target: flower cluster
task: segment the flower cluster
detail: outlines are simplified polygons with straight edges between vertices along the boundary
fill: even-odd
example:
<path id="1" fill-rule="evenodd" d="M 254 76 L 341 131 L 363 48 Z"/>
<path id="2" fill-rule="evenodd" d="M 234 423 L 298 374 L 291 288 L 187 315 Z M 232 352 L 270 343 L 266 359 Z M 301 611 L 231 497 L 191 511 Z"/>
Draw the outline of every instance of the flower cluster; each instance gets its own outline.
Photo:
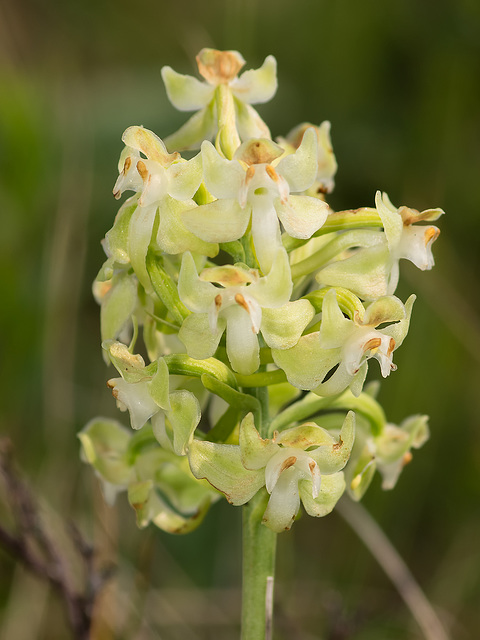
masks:
<path id="1" fill-rule="evenodd" d="M 410 418 L 399 427 L 387 423 L 383 411 L 364 384 L 369 364 L 386 377 L 397 368 L 392 359 L 407 335 L 415 296 L 403 303 L 395 294 L 401 259 L 411 260 L 421 271 L 433 267 L 432 245 L 440 231 L 430 224 L 444 212 L 440 209 L 417 210 L 393 206 L 386 194 L 377 192 L 374 207 L 333 212 L 326 199 L 332 190 L 337 166 L 330 139 L 330 123 L 298 125 L 288 134 L 275 140 L 253 105 L 271 100 L 277 88 L 275 59 L 270 55 L 259 69 L 239 73 L 246 62 L 238 52 L 203 49 L 196 58 L 203 81 L 165 67 L 162 72 L 169 100 L 180 110 L 195 112 L 179 130 L 162 140 L 141 125 L 125 130 L 114 197 L 130 192 L 103 244 L 107 257 L 94 284 L 94 294 L 101 307 L 101 332 L 105 360 L 116 368 L 120 376 L 107 381 L 119 408 L 129 413 L 133 434 L 111 419 L 92 421 L 80 434 L 84 458 L 101 478 L 107 499 L 126 489 L 141 527 L 151 521 L 168 532 L 186 532 L 198 525 L 210 504 L 224 494 L 233 505 L 242 505 L 262 491 L 268 499 L 263 522 L 277 533 L 290 528 L 301 507 L 317 518 L 330 512 L 346 489 L 355 500 L 363 495 L 376 468 L 383 475 L 385 488 L 392 488 L 411 453 L 427 439 L 426 416 Z"/>

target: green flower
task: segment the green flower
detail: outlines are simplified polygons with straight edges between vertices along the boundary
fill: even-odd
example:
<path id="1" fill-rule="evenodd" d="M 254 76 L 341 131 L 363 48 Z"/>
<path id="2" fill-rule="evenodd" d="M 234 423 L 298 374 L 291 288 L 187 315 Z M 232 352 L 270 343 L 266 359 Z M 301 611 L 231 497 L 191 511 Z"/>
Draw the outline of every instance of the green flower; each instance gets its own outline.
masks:
<path id="1" fill-rule="evenodd" d="M 199 402 L 194 394 L 184 389 L 169 391 L 169 370 L 162 357 L 147 368 L 141 355 L 134 355 L 129 352 L 126 346 L 118 342 L 107 341 L 103 346 L 122 377 L 109 380 L 107 384 L 111 389 L 119 408 L 124 411 L 129 410 L 132 429 L 141 429 L 150 419 L 155 437 L 164 448 L 174 451 L 178 455 L 185 455 L 201 416 Z"/>
<path id="2" fill-rule="evenodd" d="M 166 144 L 171 149 L 182 150 L 199 148 L 202 140 L 212 140 L 218 131 L 218 117 L 216 99 L 215 101 L 217 87 L 225 87 L 230 93 L 234 102 L 235 124 L 241 140 L 246 140 L 253 137 L 270 137 L 269 129 L 255 110 L 249 105 L 267 102 L 274 96 L 277 87 L 276 72 L 276 59 L 269 55 L 259 69 L 246 71 L 238 78 L 238 73 L 246 62 L 238 51 L 220 51 L 212 49 L 202 49 L 196 58 L 200 74 L 205 78 L 203 82 L 191 76 L 179 74 L 168 66 L 163 67 L 162 75 L 169 99 L 176 108 L 182 111 L 198 111 L 177 132 L 166 138 Z"/>
<path id="3" fill-rule="evenodd" d="M 300 508 L 300 500 L 309 515 L 320 517 L 331 512 L 344 490 L 345 484 L 342 470 L 348 460 L 354 442 L 355 416 L 351 411 L 345 419 L 338 439 L 334 438 L 329 432 L 313 423 L 308 423 L 276 433 L 271 440 L 261 438 L 255 426 L 252 414 L 248 414 L 241 423 L 239 445 L 218 444 L 206 441 L 193 440 L 188 455 L 193 475 L 198 478 L 205 478 L 216 488 L 224 493 L 229 501 L 235 505 L 246 504 L 264 485 L 270 496 L 262 521 L 275 532 L 289 530 Z"/>
<path id="4" fill-rule="evenodd" d="M 376 358 L 380 364 L 382 376 L 386 378 L 395 367 L 392 359 L 393 353 L 402 343 L 408 331 L 411 312 L 415 296 L 411 296 L 405 306 L 394 296 L 380 298 L 369 305 L 363 315 L 356 313 L 353 320 L 345 317 L 339 307 L 335 290 L 331 289 L 325 296 L 322 309 L 322 319 L 320 330 L 301 337 L 296 345 L 290 349 L 282 351 L 273 349 L 272 353 L 275 363 L 284 370 L 290 383 L 301 389 L 311 389 L 317 394 L 326 396 L 338 394 L 349 387 L 356 396 L 360 394 L 367 371 L 369 358 Z M 326 381 L 324 377 L 335 368 L 334 373 Z M 378 330 L 378 325 L 392 323 Z"/>
<path id="5" fill-rule="evenodd" d="M 306 299 L 289 303 L 292 287 L 287 253 L 279 248 L 271 270 L 266 276 L 260 277 L 258 271 L 240 266 L 224 265 L 203 270 L 199 277 L 191 254 L 184 254 L 179 277 L 178 288 L 180 299 L 193 313 L 185 319 L 178 335 L 184 344 L 190 357 L 197 359 L 206 359 L 215 353 L 222 335 L 226 330 L 226 347 L 228 357 L 234 370 L 247 376 L 257 370 L 260 365 L 258 335 L 260 331 L 268 346 L 286 350 L 295 344 L 315 313 L 312 306 Z"/>
<path id="6" fill-rule="evenodd" d="M 132 126 L 125 131 L 122 138 L 126 146 L 120 157 L 118 178 L 113 189 L 114 196 L 119 199 L 124 191 L 133 190 L 138 194 L 138 198 L 128 201 L 129 208 L 124 212 L 120 211 L 113 229 L 107 235 L 107 247 L 111 252 L 119 242 L 124 246 L 124 250 L 140 282 L 147 291 L 151 291 L 152 287 L 145 262 L 158 211 L 158 230 L 155 239 L 161 251 L 170 254 L 177 254 L 189 250 L 213 257 L 218 253 L 218 245 L 203 242 L 186 228 L 181 219 L 181 213 L 196 206 L 192 199 L 202 180 L 201 154 L 189 161 L 182 160 L 179 153 L 169 154 L 163 142 L 153 132 L 138 126 Z M 123 232 L 114 234 L 117 223 Z"/>
<path id="7" fill-rule="evenodd" d="M 179 534 L 194 530 L 202 521 L 210 505 L 218 499 L 219 495 L 205 482 L 198 481 L 191 473 L 187 459 L 179 457 L 174 453 L 159 446 L 151 432 L 147 430 L 134 434 L 116 421 L 103 418 L 97 418 L 88 423 L 79 435 L 82 447 L 82 459 L 92 466 L 101 481 L 105 499 L 112 505 L 118 493 L 127 491 L 130 504 L 136 510 L 138 526 L 145 527 L 151 522 L 166 532 Z"/>
<path id="8" fill-rule="evenodd" d="M 270 270 L 277 250 L 281 245 L 279 220 L 289 236 L 307 239 L 324 224 L 328 213 L 328 205 L 317 198 L 301 195 L 290 195 L 294 192 L 303 192 L 314 183 L 317 172 L 317 139 L 313 129 L 308 129 L 303 137 L 302 143 L 295 152 L 279 159 L 285 153 L 281 147 L 268 139 L 252 139 L 242 144 L 236 151 L 232 160 L 223 159 L 210 142 L 204 142 L 202 146 L 203 169 L 206 187 L 218 200 L 198 207 L 183 214 L 183 219 L 187 227 L 201 239 L 208 242 L 227 242 L 236 240 L 245 234 L 250 220 L 254 247 L 261 268 L 265 272 Z"/>

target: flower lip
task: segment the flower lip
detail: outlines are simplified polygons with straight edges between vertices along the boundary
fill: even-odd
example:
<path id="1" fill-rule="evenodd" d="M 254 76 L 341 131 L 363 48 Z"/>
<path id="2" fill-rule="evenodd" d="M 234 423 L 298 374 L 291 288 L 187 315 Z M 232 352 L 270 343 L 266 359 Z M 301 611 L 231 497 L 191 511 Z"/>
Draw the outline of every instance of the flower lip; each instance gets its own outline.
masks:
<path id="1" fill-rule="evenodd" d="M 245 61 L 239 52 L 235 51 L 223 51 L 207 48 L 203 48 L 196 57 L 199 72 L 207 81 L 210 85 L 227 84 L 234 79 L 245 64 Z"/>

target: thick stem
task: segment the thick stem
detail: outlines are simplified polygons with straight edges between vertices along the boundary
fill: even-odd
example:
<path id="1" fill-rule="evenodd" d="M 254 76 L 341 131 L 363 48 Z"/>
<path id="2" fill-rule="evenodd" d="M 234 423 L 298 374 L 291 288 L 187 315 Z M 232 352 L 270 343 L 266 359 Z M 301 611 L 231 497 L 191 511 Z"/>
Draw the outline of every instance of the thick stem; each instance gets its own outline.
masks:
<path id="1" fill-rule="evenodd" d="M 243 507 L 243 571 L 241 640 L 272 640 L 272 619 L 276 542 L 276 534 L 262 523 L 262 519 L 268 500 L 268 495 L 265 489 L 256 494 L 254 498 Z"/>

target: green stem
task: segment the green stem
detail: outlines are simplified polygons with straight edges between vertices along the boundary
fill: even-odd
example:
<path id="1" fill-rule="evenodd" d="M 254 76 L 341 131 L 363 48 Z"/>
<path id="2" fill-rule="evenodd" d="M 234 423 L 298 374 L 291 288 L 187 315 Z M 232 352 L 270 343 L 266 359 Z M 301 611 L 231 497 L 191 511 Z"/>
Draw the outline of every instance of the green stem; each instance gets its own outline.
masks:
<path id="1" fill-rule="evenodd" d="M 380 404 L 372 397 L 367 393 L 363 392 L 356 398 L 349 389 L 338 396 L 324 397 L 320 397 L 313 393 L 309 393 L 300 400 L 292 404 L 271 421 L 267 437 L 272 437 L 274 430 L 280 431 L 291 426 L 296 422 L 300 422 L 324 410 L 333 410 L 337 409 L 348 410 L 352 410 L 361 414 L 369 421 L 372 435 L 376 436 L 383 432 L 386 422 L 386 418 L 383 410 Z"/>
<path id="2" fill-rule="evenodd" d="M 286 376 L 283 370 L 279 369 L 278 370 L 261 372 L 256 373 L 249 375 L 234 374 L 238 385 L 241 387 L 264 387 L 269 385 L 282 383 L 286 381 Z"/>
<path id="3" fill-rule="evenodd" d="M 241 640 L 272 640 L 272 614 L 276 543 L 276 534 L 261 523 L 268 499 L 267 491 L 263 489 L 248 503 L 243 508 L 243 572 Z"/>

